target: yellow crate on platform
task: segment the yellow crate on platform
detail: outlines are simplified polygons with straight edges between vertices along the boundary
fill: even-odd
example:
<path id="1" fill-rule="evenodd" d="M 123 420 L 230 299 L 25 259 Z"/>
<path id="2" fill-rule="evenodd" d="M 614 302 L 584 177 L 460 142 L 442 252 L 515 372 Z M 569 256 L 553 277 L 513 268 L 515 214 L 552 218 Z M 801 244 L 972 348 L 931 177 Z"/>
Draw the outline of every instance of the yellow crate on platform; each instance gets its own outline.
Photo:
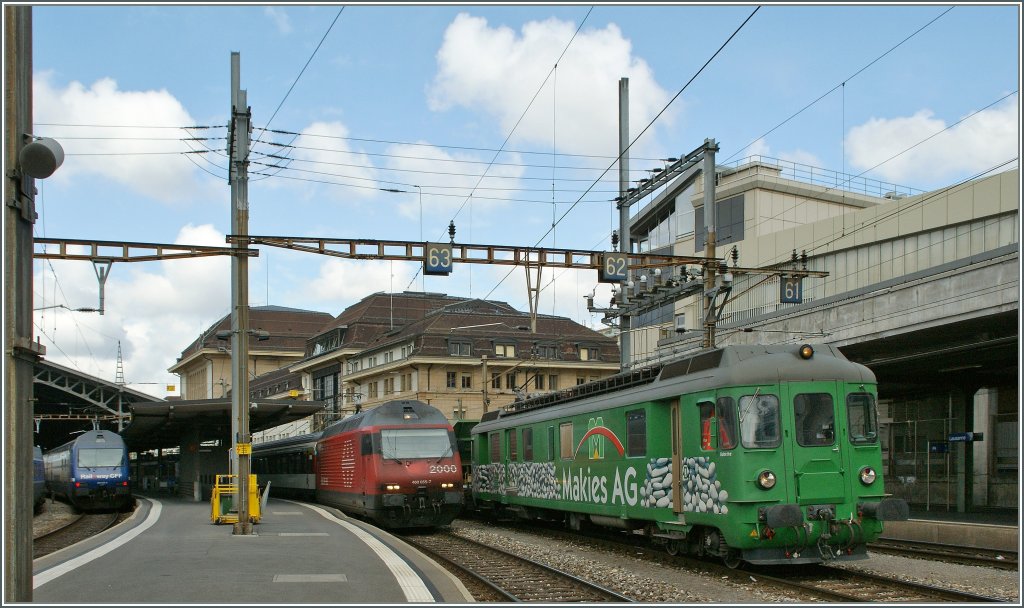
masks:
<path id="1" fill-rule="evenodd" d="M 211 519 L 214 524 L 229 523 L 238 523 L 239 519 L 238 510 L 238 491 L 236 475 L 217 475 L 211 498 Z M 248 498 L 249 522 L 258 523 L 261 515 L 261 507 L 256 474 L 249 474 Z"/>

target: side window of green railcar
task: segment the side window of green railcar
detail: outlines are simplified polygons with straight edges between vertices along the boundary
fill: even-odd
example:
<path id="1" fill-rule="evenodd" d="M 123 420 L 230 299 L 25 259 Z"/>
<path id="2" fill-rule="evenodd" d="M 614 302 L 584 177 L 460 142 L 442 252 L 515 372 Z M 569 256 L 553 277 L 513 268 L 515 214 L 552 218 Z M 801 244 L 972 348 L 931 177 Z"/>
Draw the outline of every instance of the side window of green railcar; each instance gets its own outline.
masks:
<path id="1" fill-rule="evenodd" d="M 533 453 L 533 443 L 532 428 L 525 428 L 522 430 L 523 456 L 524 461 L 533 461 L 534 456 Z"/>
<path id="2" fill-rule="evenodd" d="M 716 414 L 718 422 L 718 431 L 719 449 L 732 449 L 736 447 L 737 443 L 736 420 L 736 410 L 734 401 L 732 397 L 718 397 L 716 404 Z"/>
<path id="3" fill-rule="evenodd" d="M 574 448 L 573 441 L 573 427 L 572 422 L 566 422 L 559 425 L 560 459 L 569 460 L 573 459 L 573 452 Z"/>
<path id="4" fill-rule="evenodd" d="M 864 444 L 877 442 L 878 438 L 875 402 L 873 396 L 868 393 L 854 393 L 847 396 L 847 411 L 849 436 L 852 443 Z"/>
<path id="5" fill-rule="evenodd" d="M 742 445 L 748 448 L 775 448 L 780 444 L 780 431 L 779 402 L 777 396 L 756 394 L 743 396 L 739 400 L 739 417 Z"/>
<path id="6" fill-rule="evenodd" d="M 554 462 L 555 450 L 554 448 L 555 444 L 555 431 L 554 426 L 549 426 L 547 436 L 548 440 L 547 451 L 547 462 Z"/>
<path id="7" fill-rule="evenodd" d="M 496 432 L 493 432 L 488 435 L 488 442 L 490 458 L 490 463 L 501 463 L 500 440 L 500 433 Z"/>
<path id="8" fill-rule="evenodd" d="M 646 430 L 646 410 L 634 410 L 626 413 L 627 427 L 627 457 L 645 456 L 647 451 L 646 440 L 647 435 Z"/>
<path id="9" fill-rule="evenodd" d="M 805 447 L 814 446 L 825 446 L 834 444 L 834 408 L 832 396 L 827 393 L 809 393 L 796 395 L 793 401 L 795 429 L 798 444 Z"/>

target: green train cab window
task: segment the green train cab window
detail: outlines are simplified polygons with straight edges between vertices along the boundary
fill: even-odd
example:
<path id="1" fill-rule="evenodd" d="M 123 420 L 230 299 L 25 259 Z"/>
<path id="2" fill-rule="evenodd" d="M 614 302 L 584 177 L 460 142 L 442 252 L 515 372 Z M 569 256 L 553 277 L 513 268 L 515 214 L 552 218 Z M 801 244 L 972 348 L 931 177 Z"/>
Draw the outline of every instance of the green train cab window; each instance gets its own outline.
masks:
<path id="1" fill-rule="evenodd" d="M 533 450 L 533 445 L 532 428 L 524 428 L 522 431 L 523 455 L 524 461 L 533 461 L 534 457 Z"/>
<path id="2" fill-rule="evenodd" d="M 646 413 L 643 409 L 626 412 L 627 426 L 627 457 L 645 456 L 647 450 L 646 441 Z"/>
<path id="3" fill-rule="evenodd" d="M 872 444 L 878 441 L 876 410 L 873 394 L 865 393 L 853 393 L 847 396 L 847 411 L 849 435 L 850 441 L 855 444 Z"/>
<path id="4" fill-rule="evenodd" d="M 731 449 L 735 448 L 737 444 L 736 421 L 736 410 L 734 401 L 732 397 L 718 397 L 716 404 L 716 414 L 718 421 L 718 429 L 719 449 Z"/>
<path id="5" fill-rule="evenodd" d="M 717 449 L 716 424 L 714 413 L 715 407 L 713 403 L 709 402 L 699 402 L 698 405 L 700 417 L 700 443 L 701 449 L 707 451 Z"/>
<path id="6" fill-rule="evenodd" d="M 756 394 L 743 396 L 739 400 L 739 418 L 742 445 L 747 448 L 773 448 L 779 446 L 781 437 L 780 432 L 779 404 L 777 396 Z"/>
<path id="7" fill-rule="evenodd" d="M 834 406 L 832 396 L 827 393 L 809 393 L 795 395 L 793 402 L 796 436 L 798 444 L 805 447 L 834 445 Z"/>

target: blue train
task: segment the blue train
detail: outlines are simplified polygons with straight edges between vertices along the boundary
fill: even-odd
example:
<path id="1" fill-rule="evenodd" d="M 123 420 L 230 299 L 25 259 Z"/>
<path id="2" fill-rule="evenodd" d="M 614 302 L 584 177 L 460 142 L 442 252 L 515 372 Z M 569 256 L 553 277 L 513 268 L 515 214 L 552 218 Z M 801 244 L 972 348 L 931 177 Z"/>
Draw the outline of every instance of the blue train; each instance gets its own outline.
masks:
<path id="1" fill-rule="evenodd" d="M 46 489 L 42 449 L 38 446 L 33 446 L 33 509 L 36 514 L 41 513 L 45 505 Z"/>
<path id="2" fill-rule="evenodd" d="M 111 431 L 95 430 L 85 432 L 69 442 L 46 453 L 43 458 L 46 489 L 52 494 L 62 498 L 78 509 L 86 511 L 125 509 L 132 505 L 133 499 L 129 485 L 128 455 L 126 446 L 120 435 Z"/>

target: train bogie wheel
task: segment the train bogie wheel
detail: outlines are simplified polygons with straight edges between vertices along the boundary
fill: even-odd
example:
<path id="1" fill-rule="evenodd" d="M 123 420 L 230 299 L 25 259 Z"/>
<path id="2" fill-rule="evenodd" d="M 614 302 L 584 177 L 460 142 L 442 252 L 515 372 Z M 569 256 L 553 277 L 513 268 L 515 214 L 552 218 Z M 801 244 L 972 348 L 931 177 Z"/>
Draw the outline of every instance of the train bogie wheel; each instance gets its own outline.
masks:
<path id="1" fill-rule="evenodd" d="M 673 539 L 666 542 L 666 550 L 669 555 L 673 556 L 677 556 L 680 552 L 679 541 Z"/>
<path id="2" fill-rule="evenodd" d="M 741 557 L 739 552 L 735 550 L 729 550 L 722 558 L 724 563 L 728 568 L 733 569 L 738 568 L 742 561 Z"/>
<path id="3" fill-rule="evenodd" d="M 582 519 L 580 515 L 575 513 L 569 513 L 568 524 L 571 531 L 579 532 L 582 528 Z"/>

